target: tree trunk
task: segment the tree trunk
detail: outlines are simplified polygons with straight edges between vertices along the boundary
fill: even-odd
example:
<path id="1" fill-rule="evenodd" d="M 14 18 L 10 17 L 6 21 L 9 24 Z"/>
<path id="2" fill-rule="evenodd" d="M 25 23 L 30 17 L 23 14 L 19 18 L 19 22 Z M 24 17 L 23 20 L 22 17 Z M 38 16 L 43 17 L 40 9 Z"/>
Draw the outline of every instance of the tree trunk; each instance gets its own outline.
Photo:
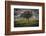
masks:
<path id="1" fill-rule="evenodd" d="M 28 25 L 29 23 L 29 17 L 28 19 Z"/>

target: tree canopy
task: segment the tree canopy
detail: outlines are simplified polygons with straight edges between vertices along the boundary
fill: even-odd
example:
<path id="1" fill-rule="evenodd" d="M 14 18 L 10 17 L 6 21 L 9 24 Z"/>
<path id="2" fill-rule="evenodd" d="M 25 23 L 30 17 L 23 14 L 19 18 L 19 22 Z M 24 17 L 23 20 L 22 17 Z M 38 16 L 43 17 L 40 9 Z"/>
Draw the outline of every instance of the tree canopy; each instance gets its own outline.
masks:
<path id="1" fill-rule="evenodd" d="M 30 18 L 32 15 L 32 11 L 25 11 L 21 16 L 21 17 L 29 19 L 27 18 Z"/>

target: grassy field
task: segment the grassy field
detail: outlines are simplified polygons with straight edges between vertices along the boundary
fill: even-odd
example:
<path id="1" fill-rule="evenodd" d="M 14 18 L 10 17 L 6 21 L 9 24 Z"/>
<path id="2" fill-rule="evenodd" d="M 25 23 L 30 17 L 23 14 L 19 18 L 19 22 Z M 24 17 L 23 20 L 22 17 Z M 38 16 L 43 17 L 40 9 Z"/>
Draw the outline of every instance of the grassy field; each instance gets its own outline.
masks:
<path id="1" fill-rule="evenodd" d="M 39 20 L 31 19 L 30 18 L 28 22 L 28 19 L 19 19 L 21 20 L 16 20 L 14 23 L 14 27 L 32 27 L 39 26 Z"/>

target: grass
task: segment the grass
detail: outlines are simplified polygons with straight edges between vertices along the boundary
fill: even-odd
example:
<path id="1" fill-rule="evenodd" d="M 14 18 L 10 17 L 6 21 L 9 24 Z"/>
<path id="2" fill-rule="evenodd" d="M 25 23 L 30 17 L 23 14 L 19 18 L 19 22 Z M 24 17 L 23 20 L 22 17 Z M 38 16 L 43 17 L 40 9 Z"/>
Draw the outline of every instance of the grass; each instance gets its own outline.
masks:
<path id="1" fill-rule="evenodd" d="M 18 27 L 31 27 L 38 26 L 39 25 L 39 21 L 34 19 L 29 19 L 29 21 L 28 23 L 28 19 L 19 19 L 21 20 L 17 20 L 13 23 L 16 25 L 13 26 Z"/>

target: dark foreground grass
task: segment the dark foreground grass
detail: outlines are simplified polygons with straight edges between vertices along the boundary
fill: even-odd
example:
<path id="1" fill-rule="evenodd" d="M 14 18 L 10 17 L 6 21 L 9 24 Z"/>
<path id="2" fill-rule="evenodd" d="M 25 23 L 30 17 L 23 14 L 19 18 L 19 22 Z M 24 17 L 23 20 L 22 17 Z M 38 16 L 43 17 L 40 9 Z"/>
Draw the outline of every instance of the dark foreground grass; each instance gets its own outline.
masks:
<path id="1" fill-rule="evenodd" d="M 27 19 L 26 20 L 24 19 L 22 20 L 18 20 L 14 22 L 14 27 L 34 27 L 39 26 L 39 20 L 33 20 L 35 19 L 31 20 L 29 18 L 29 23 Z"/>

